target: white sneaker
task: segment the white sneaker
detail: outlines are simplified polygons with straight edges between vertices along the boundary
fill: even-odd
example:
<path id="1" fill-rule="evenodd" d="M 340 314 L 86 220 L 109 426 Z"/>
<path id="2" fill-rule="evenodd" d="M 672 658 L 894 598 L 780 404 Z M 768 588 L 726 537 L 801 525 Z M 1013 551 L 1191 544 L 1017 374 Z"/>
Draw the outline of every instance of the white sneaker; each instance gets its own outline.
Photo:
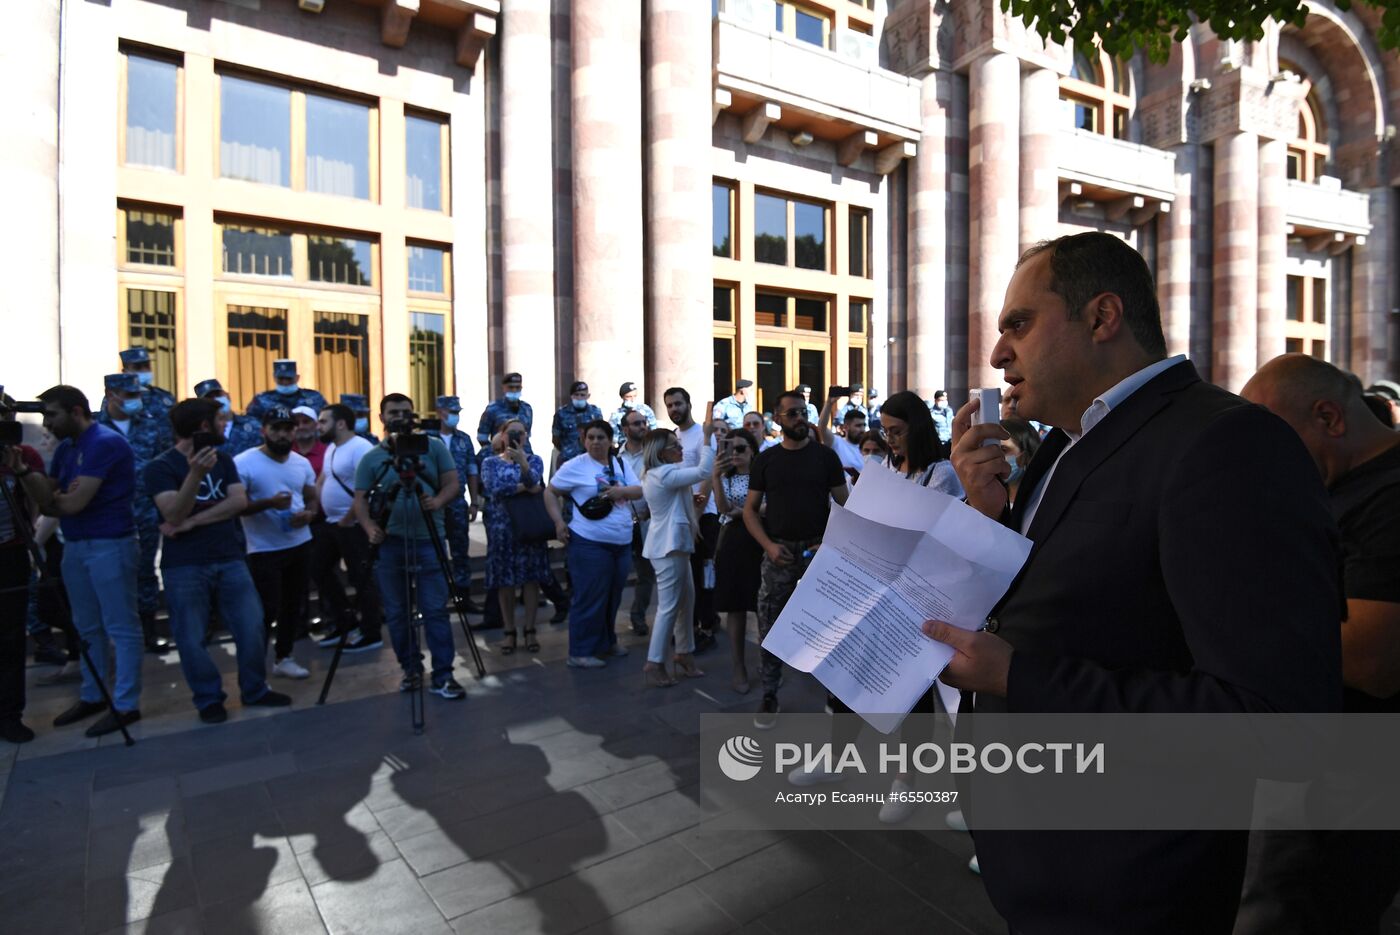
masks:
<path id="1" fill-rule="evenodd" d="M 801 787 L 812 786 L 825 783 L 834 783 L 844 781 L 845 777 L 821 768 L 817 768 L 809 771 L 803 767 L 796 767 L 787 774 L 788 783 Z"/>
<path id="2" fill-rule="evenodd" d="M 567 660 L 568 667 L 585 668 L 600 668 L 606 666 L 605 660 L 590 656 L 586 657 L 570 656 Z"/>
<path id="3" fill-rule="evenodd" d="M 954 809 L 945 815 L 945 822 L 948 828 L 952 830 L 964 833 L 968 833 L 969 829 L 964 818 L 961 809 Z"/>
<path id="4" fill-rule="evenodd" d="M 273 675 L 295 679 L 305 679 L 309 677 L 309 670 L 299 665 L 291 656 L 276 662 L 273 671 Z"/>
<path id="5" fill-rule="evenodd" d="M 975 855 L 968 861 L 968 867 L 971 872 L 980 876 L 981 873 L 980 866 L 977 856 Z"/>
<path id="6" fill-rule="evenodd" d="M 878 815 L 879 820 L 885 824 L 898 824 L 910 817 L 917 805 L 912 801 L 890 798 L 882 806 Z M 895 797 L 912 793 L 913 789 L 909 784 L 896 778 L 892 783 L 890 796 Z"/>

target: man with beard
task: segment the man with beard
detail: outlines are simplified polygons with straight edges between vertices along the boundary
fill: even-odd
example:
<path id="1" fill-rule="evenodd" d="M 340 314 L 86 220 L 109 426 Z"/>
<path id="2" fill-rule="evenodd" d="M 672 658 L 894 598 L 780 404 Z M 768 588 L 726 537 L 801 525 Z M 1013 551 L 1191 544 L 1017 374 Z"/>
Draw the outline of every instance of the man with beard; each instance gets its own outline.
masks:
<path id="1" fill-rule="evenodd" d="M 266 410 L 263 427 L 264 445 L 236 456 L 235 464 L 246 489 L 248 503 L 242 514 L 249 566 L 263 607 L 264 627 L 270 641 L 275 625 L 275 675 L 301 680 L 310 674 L 291 657 L 302 616 L 309 573 L 311 531 L 308 526 L 317 513 L 316 477 L 307 459 L 292 450 L 293 416 L 285 407 Z"/>
<path id="2" fill-rule="evenodd" d="M 630 502 L 635 522 L 632 547 L 633 564 L 636 580 L 630 612 L 630 621 L 633 632 L 643 637 L 649 634 L 649 626 L 646 622 L 646 613 L 656 587 L 656 575 L 653 566 L 642 554 L 649 522 L 649 512 L 646 501 Z M 618 455 L 636 477 L 640 477 L 644 466 L 644 440 L 652 427 L 651 420 L 640 409 L 628 410 L 620 424 L 626 441 L 618 450 Z"/>
<path id="3" fill-rule="evenodd" d="M 760 642 L 765 637 L 782 611 L 820 543 L 825 530 L 831 500 L 844 505 L 848 493 L 840 458 L 830 449 L 813 441 L 802 394 L 791 391 L 782 394 L 775 404 L 774 418 L 782 429 L 782 443 L 759 453 L 750 469 L 749 490 L 744 509 L 744 524 L 765 553 L 761 566 L 757 613 Z M 781 659 L 762 649 L 761 682 L 763 697 L 753 724 L 761 730 L 776 726 L 779 709 L 778 693 L 784 668 Z M 766 513 L 759 515 L 766 496 Z"/>
<path id="4" fill-rule="evenodd" d="M 867 415 L 859 409 L 847 408 L 839 432 L 831 429 L 830 418 L 836 401 L 833 396 L 829 396 L 821 412 L 821 440 L 836 453 L 850 482 L 854 482 L 863 468 L 863 458 L 859 449 L 867 430 Z"/>
<path id="5" fill-rule="evenodd" d="M 695 652 L 701 652 L 714 645 L 713 631 L 718 621 L 713 609 L 713 588 L 705 588 L 704 564 L 712 558 L 719 527 L 717 510 L 707 480 L 695 485 L 693 495 L 700 524 L 691 563 L 696 595 L 693 618 L 695 629 Z M 693 419 L 690 395 L 684 388 L 671 387 L 663 395 L 663 401 L 682 446 L 683 456 L 682 464 L 690 468 L 700 463 L 702 450 L 706 445 L 704 428 Z"/>
<path id="6" fill-rule="evenodd" d="M 354 411 L 344 404 L 333 404 L 321 411 L 318 420 L 321 441 L 327 445 L 322 468 L 317 477 L 317 499 L 324 511 L 326 532 L 320 541 L 313 544 L 312 563 L 314 576 L 337 582 L 329 593 L 336 616 L 336 629 L 318 642 L 322 648 L 334 648 L 343 634 L 358 618 L 358 632 L 347 640 L 344 652 L 358 653 L 379 649 L 382 645 L 382 611 L 370 555 L 370 544 L 353 513 L 355 476 L 359 460 L 376 447 L 355 431 L 356 417 Z M 344 588 L 339 588 L 334 569 L 343 560 L 349 583 L 355 588 L 357 616 L 351 609 Z"/>

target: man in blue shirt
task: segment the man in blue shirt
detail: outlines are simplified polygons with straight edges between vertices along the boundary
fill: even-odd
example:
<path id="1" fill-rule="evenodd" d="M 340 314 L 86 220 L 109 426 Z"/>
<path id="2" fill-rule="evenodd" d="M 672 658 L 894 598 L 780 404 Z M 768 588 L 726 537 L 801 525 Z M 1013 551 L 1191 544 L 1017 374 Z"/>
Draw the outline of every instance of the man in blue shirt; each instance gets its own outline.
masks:
<path id="1" fill-rule="evenodd" d="M 296 360 L 280 359 L 273 363 L 274 389 L 258 393 L 247 407 L 247 415 L 262 422 L 268 411 L 277 408 L 284 408 L 289 411 L 301 406 L 306 406 L 318 413 L 326 407 L 326 401 L 320 392 L 300 387 Z"/>
<path id="2" fill-rule="evenodd" d="M 553 444 L 559 453 L 559 466 L 584 452 L 579 429 L 591 422 L 602 419 L 601 409 L 590 403 L 590 392 L 586 381 L 576 381 L 570 386 L 570 404 L 560 407 L 555 413 L 551 432 Z"/>
<path id="3" fill-rule="evenodd" d="M 133 503 L 140 548 L 137 583 L 138 606 L 146 651 L 160 655 L 174 648 L 174 644 L 160 635 L 156 626 L 160 589 L 155 570 L 156 553 L 160 543 L 160 518 L 154 504 L 144 488 L 144 467 L 173 444 L 168 414 L 155 415 L 145 410 L 141 386 L 135 373 L 117 373 L 104 376 L 106 394 L 96 422 L 121 433 L 131 446 L 135 460 L 136 491 Z"/>
<path id="4" fill-rule="evenodd" d="M 114 646 L 116 679 L 111 693 L 114 709 L 87 730 L 88 737 L 102 736 L 138 720 L 143 649 L 136 590 L 139 549 L 132 505 L 135 487 L 133 450 L 120 433 L 93 421 L 86 395 L 72 386 L 56 385 L 38 396 L 45 405 L 44 426 L 60 442 L 52 459 L 49 477 L 21 468 L 15 471 L 28 495 L 44 515 L 58 517 L 65 544 L 62 572 L 74 623 L 98 672 L 108 671 L 108 641 Z M 84 665 L 79 702 L 55 718 L 55 726 L 63 726 L 91 717 L 107 708 L 93 671 Z"/>
<path id="5" fill-rule="evenodd" d="M 155 385 L 153 381 L 154 377 L 149 351 L 145 347 L 133 346 L 119 353 L 123 372 L 133 374 L 139 382 L 144 411 L 160 420 L 164 420 L 176 401 L 173 395 L 166 390 Z"/>
<path id="6" fill-rule="evenodd" d="M 638 386 L 631 381 L 621 384 L 619 391 L 622 405 L 611 414 L 609 420 L 614 432 L 614 447 L 621 448 L 627 441 L 624 422 L 628 413 L 635 411 L 643 413 L 646 417 L 648 431 L 657 427 L 656 413 L 646 404 L 638 400 Z"/>
<path id="7" fill-rule="evenodd" d="M 145 466 L 145 485 L 161 514 L 163 541 L 161 564 L 182 670 L 202 722 L 219 723 L 227 719 L 221 675 L 203 644 L 211 608 L 215 608 L 235 642 L 241 700 L 244 706 L 282 707 L 290 704 L 290 697 L 270 690 L 267 681 L 262 609 L 246 560 L 237 518 L 247 504 L 247 495 L 232 459 L 220 446 L 194 449 L 193 438 L 198 431 L 214 433 L 220 410 L 212 399 L 190 399 L 177 404 L 169 415 L 177 440 L 174 446 Z"/>
<path id="8" fill-rule="evenodd" d="M 461 405 L 458 397 L 445 395 L 437 397 L 436 406 L 441 425 L 441 436 L 456 466 L 459 478 L 464 483 L 471 500 L 459 496 L 446 506 L 445 523 L 447 543 L 451 554 L 451 565 L 454 582 L 464 598 L 470 593 L 471 573 L 469 558 L 469 525 L 478 513 L 480 497 L 479 468 L 470 436 L 459 428 Z M 466 610 L 477 614 L 482 610 L 469 602 Z"/>
<path id="9" fill-rule="evenodd" d="M 488 404 L 479 421 L 476 439 L 483 452 L 489 453 L 492 435 L 509 419 L 516 419 L 522 422 L 526 430 L 526 453 L 533 453 L 530 443 L 533 421 L 532 407 L 521 399 L 523 380 L 519 372 L 510 372 L 501 379 L 503 397 Z"/>
<path id="10" fill-rule="evenodd" d="M 230 396 L 217 379 L 212 378 L 200 382 L 194 387 L 195 397 L 213 400 L 220 406 L 215 432 L 222 433 L 226 440 L 221 447 L 222 452 L 232 457 L 263 444 L 260 420 L 233 412 Z"/>
<path id="11" fill-rule="evenodd" d="M 715 419 L 724 419 L 732 429 L 742 428 L 744 415 L 755 410 L 752 402 L 748 400 L 748 389 L 753 386 L 753 381 L 745 379 L 739 379 L 735 385 L 735 390 L 732 395 L 714 404 L 712 414 Z"/>

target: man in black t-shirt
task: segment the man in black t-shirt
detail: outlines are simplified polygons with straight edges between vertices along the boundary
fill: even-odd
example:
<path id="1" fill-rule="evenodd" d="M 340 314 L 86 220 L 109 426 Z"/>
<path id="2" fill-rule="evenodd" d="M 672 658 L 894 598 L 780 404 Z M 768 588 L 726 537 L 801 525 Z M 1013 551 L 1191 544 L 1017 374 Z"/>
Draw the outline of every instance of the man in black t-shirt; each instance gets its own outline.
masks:
<path id="1" fill-rule="evenodd" d="M 1364 404 L 1360 381 L 1330 364 L 1302 354 L 1287 354 L 1268 362 L 1245 386 L 1240 395 L 1273 411 L 1295 429 L 1321 471 L 1340 532 L 1346 609 L 1341 623 L 1344 712 L 1400 714 L 1400 437 L 1380 423 Z M 1322 931 L 1375 933 L 1400 884 L 1400 835 L 1392 831 L 1318 831 L 1254 834 L 1236 935 Z M 1325 781 L 1313 785 L 1312 796 L 1330 795 Z M 1365 790 L 1349 789 L 1344 793 L 1354 806 Z"/>
<path id="2" fill-rule="evenodd" d="M 824 534 L 832 500 L 844 505 L 848 492 L 839 457 L 830 449 L 813 441 L 806 405 L 799 391 L 782 393 L 775 404 L 774 417 L 783 432 L 781 443 L 760 453 L 752 463 L 744 518 L 745 526 L 764 551 L 757 611 L 760 640 L 764 639 L 786 605 Z M 780 709 L 777 696 L 782 676 L 782 661 L 763 649 L 761 676 L 763 695 L 754 723 L 760 730 L 773 728 Z M 760 516 L 759 507 L 766 502 L 765 514 Z"/>
<path id="3" fill-rule="evenodd" d="M 144 484 L 161 515 L 162 551 L 161 565 L 172 629 L 184 675 L 193 692 L 193 701 L 205 723 L 218 723 L 227 719 L 221 675 L 203 644 L 211 606 L 216 608 L 235 642 L 241 698 L 243 705 L 277 707 L 290 705 L 290 697 L 270 690 L 266 678 L 266 652 L 261 605 L 248 568 L 237 519 L 247 504 L 247 495 L 232 458 L 215 447 L 194 448 L 195 433 L 209 433 L 214 445 L 222 444 L 223 435 L 215 430 L 220 405 L 209 399 L 186 399 L 169 412 L 177 444 L 147 464 Z"/>

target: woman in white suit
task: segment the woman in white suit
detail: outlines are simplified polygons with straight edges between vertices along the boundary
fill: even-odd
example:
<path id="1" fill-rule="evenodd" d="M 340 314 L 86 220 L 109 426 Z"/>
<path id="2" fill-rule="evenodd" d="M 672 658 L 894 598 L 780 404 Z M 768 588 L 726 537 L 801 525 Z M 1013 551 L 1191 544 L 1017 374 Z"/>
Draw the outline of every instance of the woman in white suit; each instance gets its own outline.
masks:
<path id="1" fill-rule="evenodd" d="M 689 556 L 695 551 L 698 523 L 692 487 L 710 477 L 716 452 L 709 445 L 714 425 L 708 417 L 703 423 L 705 443 L 701 446 L 699 464 L 683 466 L 683 451 L 679 438 L 670 430 L 659 429 L 649 432 L 644 443 L 643 490 L 651 518 L 642 554 L 655 568 L 658 593 L 658 610 L 651 633 L 648 659 L 643 669 L 647 686 L 668 687 L 676 683 L 666 670 L 665 662 L 673 630 L 675 638 L 675 672 L 696 678 L 705 674 L 694 664 L 692 618 L 695 594 Z"/>

